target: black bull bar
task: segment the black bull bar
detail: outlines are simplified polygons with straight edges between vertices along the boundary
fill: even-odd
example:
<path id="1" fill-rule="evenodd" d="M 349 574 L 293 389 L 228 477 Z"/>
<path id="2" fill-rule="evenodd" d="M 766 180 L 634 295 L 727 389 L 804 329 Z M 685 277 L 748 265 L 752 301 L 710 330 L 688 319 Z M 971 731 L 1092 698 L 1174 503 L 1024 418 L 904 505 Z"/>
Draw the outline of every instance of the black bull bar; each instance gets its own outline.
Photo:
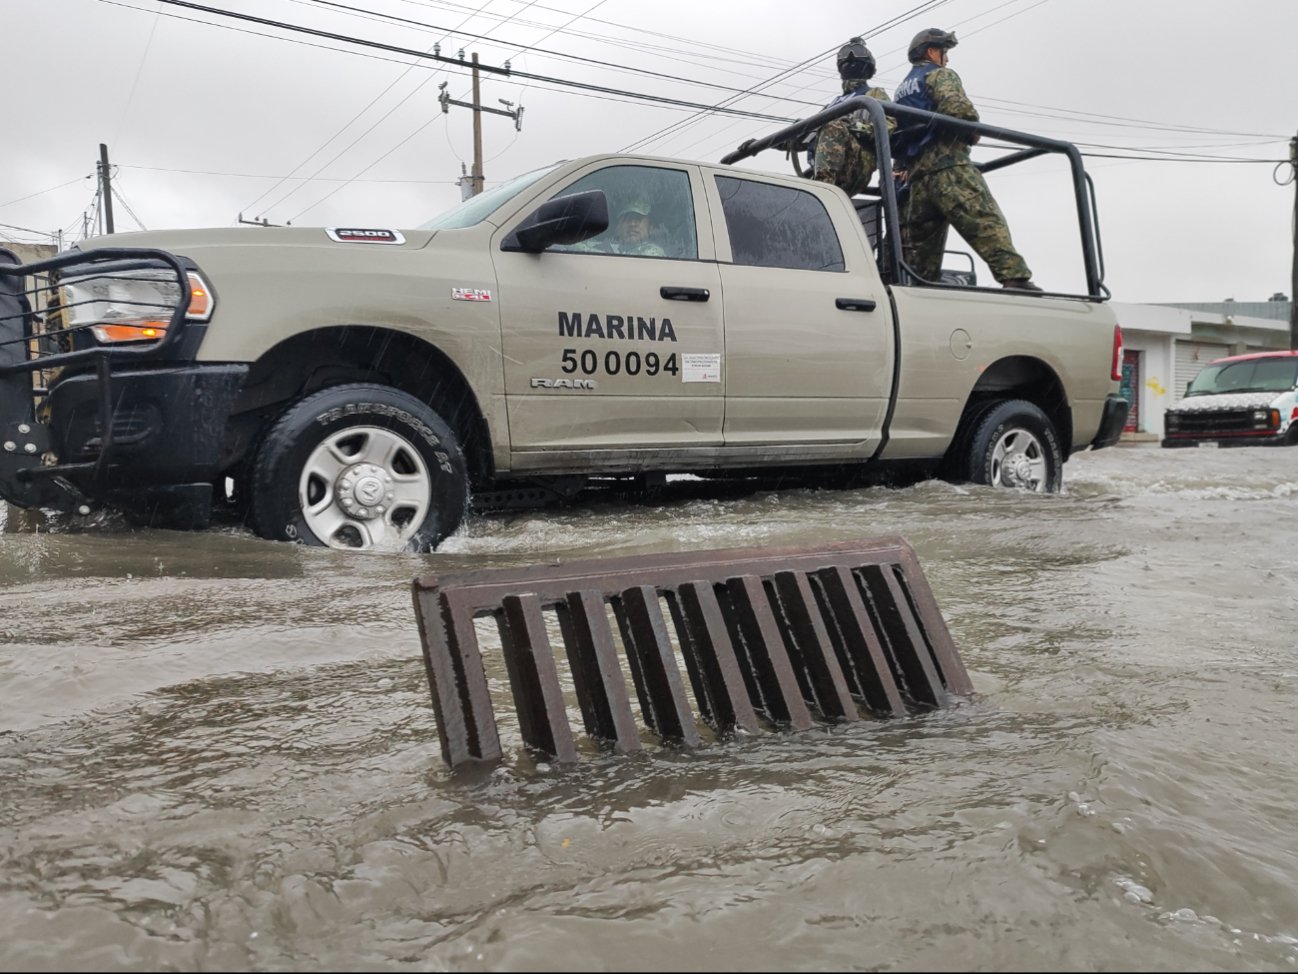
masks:
<path id="1" fill-rule="evenodd" d="M 113 365 L 162 356 L 180 337 L 191 294 L 185 266 L 176 256 L 161 250 L 108 248 L 86 252 L 71 251 L 43 261 L 23 265 L 12 251 L 0 249 L 0 498 L 22 507 L 76 508 L 84 499 L 68 477 L 82 485 L 96 482 L 106 471 L 113 449 Z M 158 340 L 109 347 L 94 340 L 91 330 L 97 322 L 72 323 L 77 308 L 60 300 L 60 281 L 75 277 L 82 284 L 114 276 L 119 279 L 138 272 L 174 274 L 181 295 L 174 304 L 129 300 L 141 313 L 168 322 Z M 98 422 L 101 435 L 97 459 L 90 462 L 60 463 L 52 453 L 50 430 L 40 408 L 50 386 L 64 371 L 93 369 L 97 376 Z"/>

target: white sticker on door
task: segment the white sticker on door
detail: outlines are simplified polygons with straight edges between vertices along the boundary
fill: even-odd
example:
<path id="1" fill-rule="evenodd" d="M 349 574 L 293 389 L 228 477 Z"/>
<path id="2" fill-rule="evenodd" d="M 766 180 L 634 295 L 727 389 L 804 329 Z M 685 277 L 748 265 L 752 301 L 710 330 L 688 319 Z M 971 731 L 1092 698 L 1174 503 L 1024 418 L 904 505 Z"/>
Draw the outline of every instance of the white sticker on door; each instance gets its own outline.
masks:
<path id="1" fill-rule="evenodd" d="M 719 383 L 721 379 L 721 353 L 682 353 L 682 382 L 700 382 Z"/>

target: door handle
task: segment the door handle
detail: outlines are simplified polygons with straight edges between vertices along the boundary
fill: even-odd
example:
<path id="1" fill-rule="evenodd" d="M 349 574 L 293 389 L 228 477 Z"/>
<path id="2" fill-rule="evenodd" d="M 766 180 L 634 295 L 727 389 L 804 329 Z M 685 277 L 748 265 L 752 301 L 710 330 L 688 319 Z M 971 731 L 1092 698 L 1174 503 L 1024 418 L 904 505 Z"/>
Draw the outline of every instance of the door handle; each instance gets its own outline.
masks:
<path id="1" fill-rule="evenodd" d="M 873 299 L 851 298 L 840 298 L 835 301 L 836 308 L 844 310 L 870 312 L 876 309 L 878 303 Z"/>
<path id="2" fill-rule="evenodd" d="M 708 301 L 710 297 L 710 291 L 705 288 L 682 287 L 676 286 L 661 286 L 660 291 L 660 296 L 667 300 L 702 302 Z"/>

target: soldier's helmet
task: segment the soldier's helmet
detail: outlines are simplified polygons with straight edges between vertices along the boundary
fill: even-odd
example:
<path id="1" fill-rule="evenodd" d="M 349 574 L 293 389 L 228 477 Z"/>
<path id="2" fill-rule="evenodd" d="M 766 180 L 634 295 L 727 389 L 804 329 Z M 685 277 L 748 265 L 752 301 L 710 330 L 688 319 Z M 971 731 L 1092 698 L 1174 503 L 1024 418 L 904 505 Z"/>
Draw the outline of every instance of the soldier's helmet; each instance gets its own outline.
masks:
<path id="1" fill-rule="evenodd" d="M 946 51 L 958 45 L 955 32 L 948 32 L 935 28 L 930 28 L 917 33 L 912 40 L 908 52 L 908 59 L 913 64 L 923 61 L 927 49 L 932 46 L 937 46 Z"/>
<path id="2" fill-rule="evenodd" d="M 861 37 L 853 37 L 839 51 L 837 57 L 837 67 L 841 78 L 845 80 L 865 80 L 872 77 L 876 70 L 876 61 Z"/>

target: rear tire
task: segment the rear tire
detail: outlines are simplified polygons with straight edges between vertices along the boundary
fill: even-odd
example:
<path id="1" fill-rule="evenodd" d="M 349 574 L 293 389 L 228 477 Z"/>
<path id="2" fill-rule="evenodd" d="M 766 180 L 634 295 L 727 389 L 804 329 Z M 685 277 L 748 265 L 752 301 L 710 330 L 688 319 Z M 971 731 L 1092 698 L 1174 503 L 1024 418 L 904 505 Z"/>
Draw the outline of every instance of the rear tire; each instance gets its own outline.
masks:
<path id="1" fill-rule="evenodd" d="M 1063 458 L 1054 426 L 1038 406 L 1024 400 L 1010 400 L 998 404 L 986 411 L 978 420 L 968 441 L 965 470 L 966 479 L 974 483 L 1044 493 L 1057 493 L 1062 487 Z"/>
<path id="2" fill-rule="evenodd" d="M 257 451 L 251 474 L 251 524 L 261 538 L 340 548 L 429 551 L 457 529 L 464 517 L 468 496 L 465 458 L 451 429 L 428 405 L 397 389 L 372 384 L 348 384 L 321 390 L 298 401 L 268 430 Z"/>

